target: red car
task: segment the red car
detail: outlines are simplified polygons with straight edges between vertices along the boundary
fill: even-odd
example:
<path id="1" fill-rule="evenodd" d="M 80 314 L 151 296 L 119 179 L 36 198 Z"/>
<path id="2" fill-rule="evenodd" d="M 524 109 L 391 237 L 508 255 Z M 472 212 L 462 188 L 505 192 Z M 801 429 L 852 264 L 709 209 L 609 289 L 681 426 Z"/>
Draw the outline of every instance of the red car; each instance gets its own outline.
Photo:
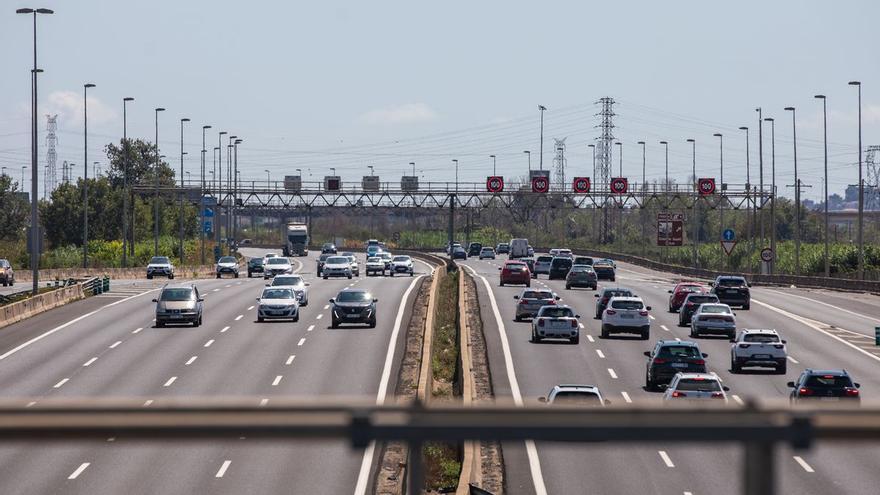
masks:
<path id="1" fill-rule="evenodd" d="M 674 289 L 669 291 L 669 312 L 673 313 L 679 311 L 684 301 L 688 294 L 696 292 L 700 293 L 709 291 L 708 287 L 698 282 L 683 282 L 676 285 Z"/>
<path id="2" fill-rule="evenodd" d="M 506 284 L 522 284 L 529 288 L 532 276 L 527 264 L 519 261 L 509 261 L 504 264 L 503 268 L 499 268 L 500 272 L 500 286 L 504 286 Z"/>

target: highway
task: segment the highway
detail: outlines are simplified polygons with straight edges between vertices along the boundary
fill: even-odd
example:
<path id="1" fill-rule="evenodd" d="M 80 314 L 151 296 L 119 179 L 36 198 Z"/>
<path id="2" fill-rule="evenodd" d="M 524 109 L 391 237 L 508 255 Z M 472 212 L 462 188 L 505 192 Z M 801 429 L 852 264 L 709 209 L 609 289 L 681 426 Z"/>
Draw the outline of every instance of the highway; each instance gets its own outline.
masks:
<path id="1" fill-rule="evenodd" d="M 24 398 L 36 407 L 46 398 L 136 397 L 148 408 L 182 397 L 253 397 L 263 405 L 280 396 L 310 398 L 326 396 L 381 400 L 380 391 L 393 390 L 396 373 L 383 373 L 384 368 L 399 361 L 404 333 L 394 326 L 399 312 L 406 323 L 417 283 L 430 267 L 416 262 L 416 277 L 364 277 L 322 280 L 315 277 L 315 253 L 306 258 L 295 258 L 294 268 L 311 284 L 309 306 L 302 308 L 300 322 L 256 323 L 254 306 L 264 284 L 263 278 L 228 278 L 195 281 L 206 300 L 202 327 L 153 327 L 154 305 L 151 301 L 164 281 L 154 279 L 114 284 L 110 293 L 80 301 L 5 328 L 0 335 L 0 383 L 4 398 Z M 345 442 L 265 442 L 243 438 L 197 443 L 128 443 L 125 438 L 109 438 L 89 443 L 5 444 L 0 447 L 0 488 L 3 493 L 302 493 L 354 494 L 357 481 L 368 482 L 369 469 L 363 469 L 365 450 L 354 450 Z M 345 327 L 331 330 L 328 299 L 347 286 L 371 291 L 379 298 L 377 328 Z M 241 249 L 246 256 L 261 256 L 265 250 Z"/>
<path id="2" fill-rule="evenodd" d="M 632 288 L 652 307 L 651 337 L 647 342 L 627 335 L 601 340 L 595 313 L 594 291 L 583 289 L 565 290 L 564 281 L 532 280 L 532 287 L 552 289 L 580 314 L 583 327 L 579 345 L 551 341 L 538 344 L 529 343 L 530 322 L 514 322 L 514 298 L 523 287 L 498 286 L 498 268 L 505 260 L 468 260 L 462 264 L 475 273 L 495 395 L 532 405 L 558 383 L 598 384 L 604 396 L 616 404 L 643 401 L 660 402 L 661 393 L 645 391 L 645 355 L 658 339 L 688 339 L 689 329 L 677 326 L 677 314 L 667 312 L 668 292 L 678 277 L 618 262 L 617 282 L 600 282 L 600 286 L 620 286 Z M 846 368 L 862 386 L 863 401 L 880 398 L 880 380 L 876 379 L 880 358 L 880 348 L 873 345 L 873 329 L 880 321 L 880 297 L 789 288 L 753 287 L 751 311 L 736 310 L 738 328 L 776 328 L 788 342 L 790 357 L 786 376 L 757 371 L 734 375 L 729 372 L 729 342 L 723 338 L 695 338 L 708 357 L 707 366 L 725 381 L 735 402 L 747 401 L 749 397 L 787 399 L 787 381 L 794 380 L 805 367 Z M 578 445 L 529 442 L 504 444 L 506 481 L 509 493 L 594 494 L 741 494 L 741 448 L 729 445 Z M 874 446 L 822 446 L 798 452 L 782 447 L 776 455 L 781 494 L 875 493 L 880 453 Z"/>

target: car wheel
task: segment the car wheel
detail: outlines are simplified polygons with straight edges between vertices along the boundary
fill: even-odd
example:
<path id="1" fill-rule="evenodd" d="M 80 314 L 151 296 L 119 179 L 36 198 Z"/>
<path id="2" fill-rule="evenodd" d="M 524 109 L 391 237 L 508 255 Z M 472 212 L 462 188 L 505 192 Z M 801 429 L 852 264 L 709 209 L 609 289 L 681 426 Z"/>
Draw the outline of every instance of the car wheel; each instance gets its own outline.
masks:
<path id="1" fill-rule="evenodd" d="M 735 332 L 728 334 L 728 338 L 731 343 L 735 342 L 736 339 Z"/>
<path id="2" fill-rule="evenodd" d="M 740 373 L 742 369 L 741 366 L 738 365 L 735 360 L 731 360 L 731 372 L 735 374 Z"/>
<path id="3" fill-rule="evenodd" d="M 499 286 L 503 287 L 504 286 L 504 282 L 503 281 L 499 281 Z"/>
<path id="4" fill-rule="evenodd" d="M 174 278 L 174 275 L 172 274 L 167 277 L 171 280 L 175 279 Z"/>
<path id="5" fill-rule="evenodd" d="M 152 278 L 153 280 L 153 276 L 148 274 L 146 277 L 146 278 L 151 280 Z"/>
<path id="6" fill-rule="evenodd" d="M 410 274 L 411 278 L 412 277 L 414 276 L 414 272 L 411 271 Z"/>
<path id="7" fill-rule="evenodd" d="M 247 278 L 252 278 L 252 272 L 249 271 L 247 274 Z"/>
<path id="8" fill-rule="evenodd" d="M 324 280 L 327 280 L 328 278 L 326 275 L 322 277 Z"/>
<path id="9" fill-rule="evenodd" d="M 394 276 L 394 271 L 392 270 L 390 271 L 389 272 L 389 276 L 392 277 Z"/>
<path id="10" fill-rule="evenodd" d="M 609 333 L 606 325 L 603 324 L 601 328 L 600 334 L 600 338 L 606 339 L 609 335 Z"/>
<path id="11" fill-rule="evenodd" d="M 331 328 L 334 329 L 338 328 L 339 324 L 338 320 L 336 320 L 335 318 L 331 320 Z"/>
<path id="12" fill-rule="evenodd" d="M 571 288 L 571 286 L 567 284 L 566 284 L 565 288 L 566 290 L 570 290 Z"/>
<path id="13" fill-rule="evenodd" d="M 643 330 L 641 334 L 641 340 L 648 340 L 649 338 L 649 334 L 650 334 L 649 330 Z"/>
<path id="14" fill-rule="evenodd" d="M 159 328 L 163 328 L 165 325 L 165 323 L 158 320 L 156 322 L 156 327 Z"/>
<path id="15" fill-rule="evenodd" d="M 520 322 L 522 321 L 522 317 L 518 315 L 515 315 L 514 320 L 516 322 Z"/>
<path id="16" fill-rule="evenodd" d="M 680 314 L 678 321 L 678 326 L 681 327 L 685 326 L 685 324 L 681 315 Z"/>
<path id="17" fill-rule="evenodd" d="M 750 308 L 750 303 L 747 303 L 742 306 L 743 311 L 744 310 L 749 310 Z"/>
<path id="18" fill-rule="evenodd" d="M 374 317 L 369 323 L 369 328 L 375 328 L 377 324 L 377 321 Z"/>
<path id="19" fill-rule="evenodd" d="M 239 278 L 239 273 L 236 272 L 235 274 L 235 278 Z"/>
<path id="20" fill-rule="evenodd" d="M 299 320 L 299 315 L 297 312 L 297 315 L 292 319 L 294 323 L 298 322 Z"/>
<path id="21" fill-rule="evenodd" d="M 646 372 L 645 379 L 645 389 L 649 391 L 653 390 L 657 387 L 656 386 L 653 381 L 651 381 L 648 374 Z"/>
<path id="22" fill-rule="evenodd" d="M 615 277 L 611 277 L 610 280 L 610 281 L 614 282 L 615 281 Z"/>
<path id="23" fill-rule="evenodd" d="M 218 273 L 217 275 L 216 273 L 216 278 L 219 279 L 221 279 L 221 275 Z"/>
<path id="24" fill-rule="evenodd" d="M 349 274 L 347 277 L 348 279 L 352 279 L 352 275 Z"/>
<path id="25" fill-rule="evenodd" d="M 692 325 L 689 332 L 689 336 L 693 338 L 697 337 L 697 333 Z"/>
<path id="26" fill-rule="evenodd" d="M 257 322 L 264 322 L 264 318 L 259 316 L 257 318 Z"/>
<path id="27" fill-rule="evenodd" d="M 575 336 L 577 337 L 573 337 L 570 339 L 570 343 L 574 345 L 578 345 L 579 343 L 579 336 Z"/>

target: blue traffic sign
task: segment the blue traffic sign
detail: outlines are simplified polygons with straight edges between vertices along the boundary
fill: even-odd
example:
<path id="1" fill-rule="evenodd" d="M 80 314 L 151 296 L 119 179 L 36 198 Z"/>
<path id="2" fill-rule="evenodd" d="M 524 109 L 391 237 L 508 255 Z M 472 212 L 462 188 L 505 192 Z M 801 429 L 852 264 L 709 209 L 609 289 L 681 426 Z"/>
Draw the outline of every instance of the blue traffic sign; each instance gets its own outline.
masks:
<path id="1" fill-rule="evenodd" d="M 725 229 L 722 236 L 722 240 L 727 241 L 734 241 L 735 239 L 735 234 L 734 230 L 730 229 Z"/>

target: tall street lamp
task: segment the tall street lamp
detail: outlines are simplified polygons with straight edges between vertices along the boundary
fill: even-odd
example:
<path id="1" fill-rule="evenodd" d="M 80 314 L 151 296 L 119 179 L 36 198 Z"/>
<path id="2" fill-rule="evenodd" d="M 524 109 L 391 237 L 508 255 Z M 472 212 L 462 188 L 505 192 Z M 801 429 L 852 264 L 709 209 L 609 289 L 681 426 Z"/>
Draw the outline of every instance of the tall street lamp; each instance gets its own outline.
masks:
<path id="1" fill-rule="evenodd" d="M 184 210 L 183 206 L 184 170 L 184 124 L 192 120 L 188 118 L 180 118 L 180 175 L 181 189 L 179 199 L 179 255 L 182 265 L 184 262 Z"/>
<path id="2" fill-rule="evenodd" d="M 22 166 L 21 168 L 22 176 L 21 183 L 19 189 L 24 192 L 25 184 L 25 172 L 27 168 L 27 166 Z"/>
<path id="3" fill-rule="evenodd" d="M 643 192 L 646 192 L 647 187 L 646 176 L 646 141 L 640 141 L 636 142 L 642 146 L 643 162 L 643 177 L 642 186 Z"/>
<path id="4" fill-rule="evenodd" d="M 719 158 L 720 168 L 719 187 L 723 196 L 725 189 L 723 175 L 723 135 L 720 133 L 714 133 L 713 136 L 719 138 Z M 723 209 L 723 202 L 719 204 L 719 223 L 721 232 L 719 234 L 719 239 L 723 238 L 724 222 Z"/>
<path id="5" fill-rule="evenodd" d="M 158 133 L 158 113 L 165 111 L 165 108 L 159 108 L 155 108 L 155 155 L 156 157 L 154 173 L 154 256 L 158 256 L 159 232 L 159 186 L 160 164 Z"/>
<path id="6" fill-rule="evenodd" d="M 237 151 L 238 145 L 242 143 L 243 139 L 239 138 L 234 141 L 234 168 L 235 172 L 234 179 L 234 185 L 233 192 L 234 190 L 233 213 L 233 238 L 238 239 L 239 222 L 240 222 L 238 214 L 238 190 L 240 173 L 239 173 L 237 161 Z"/>
<path id="7" fill-rule="evenodd" d="M 452 161 L 455 165 L 455 189 L 456 193 L 458 191 L 459 181 L 459 160 L 457 159 L 452 159 Z"/>
<path id="8" fill-rule="evenodd" d="M 87 98 L 87 89 L 96 87 L 96 85 L 91 83 L 86 83 L 84 86 L 83 98 L 84 106 L 84 169 L 83 192 L 83 266 L 85 270 L 88 266 L 88 210 L 89 206 L 88 199 L 88 155 Z"/>
<path id="9" fill-rule="evenodd" d="M 685 141 L 692 144 L 692 172 L 693 184 L 696 184 L 696 178 L 695 155 L 695 139 L 690 138 Z"/>
<path id="10" fill-rule="evenodd" d="M 750 193 L 751 189 L 750 174 L 750 154 L 749 145 L 750 141 L 749 136 L 749 128 L 746 126 L 740 126 L 739 129 L 745 131 L 746 147 L 746 178 L 745 191 L 747 200 L 751 202 L 752 206 L 754 210 L 755 203 Z M 749 259 L 754 251 L 754 223 L 751 217 L 750 218 L 747 212 L 748 229 L 751 247 Z"/>
<path id="11" fill-rule="evenodd" d="M 693 261 L 694 267 L 699 267 L 699 259 L 698 255 L 699 247 L 699 223 L 698 200 L 699 197 L 696 185 L 697 185 L 695 159 L 695 139 L 691 138 L 685 140 L 692 144 L 692 181 L 695 200 L 694 204 L 693 235 L 693 239 L 692 243 L 693 247 Z"/>
<path id="12" fill-rule="evenodd" d="M 800 191 L 801 187 L 799 177 L 798 179 L 797 160 L 796 131 L 796 111 L 794 107 L 785 107 L 784 111 L 790 111 L 792 115 L 793 143 L 794 184 L 795 192 L 795 255 L 795 275 L 800 275 L 800 233 L 801 229 L 800 220 Z"/>
<path id="13" fill-rule="evenodd" d="M 122 144 L 123 162 L 123 208 L 122 231 L 123 242 L 122 265 L 123 268 L 127 267 L 128 255 L 128 203 L 129 197 L 128 184 L 129 162 L 129 145 L 127 137 L 127 103 L 135 100 L 133 97 L 123 97 L 123 140 Z M 133 249 L 133 240 L 131 246 Z"/>
<path id="14" fill-rule="evenodd" d="M 862 116 L 861 93 L 861 81 L 851 81 L 847 84 L 857 87 L 858 91 L 858 158 L 859 162 L 858 171 L 858 231 L 857 235 L 858 249 L 858 274 L 860 279 L 864 279 L 864 239 L 863 235 L 864 221 L 864 189 L 862 165 Z"/>
<path id="15" fill-rule="evenodd" d="M 588 147 L 591 148 L 592 152 L 592 171 L 593 169 L 592 176 L 592 181 L 596 182 L 596 163 L 595 144 L 588 144 Z"/>
<path id="16" fill-rule="evenodd" d="M 233 141 L 238 138 L 234 134 L 227 137 L 229 140 L 227 146 L 227 197 L 232 199 L 234 202 L 233 179 L 233 168 L 232 164 L 233 146 Z M 226 212 L 226 242 L 227 246 L 231 246 L 232 238 L 232 205 L 227 201 Z"/>
<path id="17" fill-rule="evenodd" d="M 493 160 L 493 174 L 491 175 L 495 176 L 496 174 L 496 155 L 493 154 L 488 156 Z"/>
<path id="18" fill-rule="evenodd" d="M 530 173 L 531 171 L 531 154 L 530 150 L 524 150 L 523 153 L 527 155 L 528 165 L 528 169 Z"/>
<path id="19" fill-rule="evenodd" d="M 665 149 L 665 184 L 664 189 L 667 194 L 669 190 L 668 161 L 668 142 L 664 140 L 658 143 L 664 145 Z"/>
<path id="20" fill-rule="evenodd" d="M 202 128 L 203 132 L 203 136 L 201 152 L 200 189 L 200 199 L 199 203 L 200 207 L 200 224 L 199 228 L 200 248 L 200 264 L 204 266 L 206 262 L 205 241 L 205 204 L 204 200 L 206 184 L 206 130 L 213 127 L 210 125 L 203 125 Z"/>
<path id="21" fill-rule="evenodd" d="M 540 139 L 539 162 L 539 169 L 543 171 L 543 132 L 544 112 L 548 109 L 542 105 L 537 105 L 540 112 Z"/>
<path id="22" fill-rule="evenodd" d="M 622 143 L 620 142 L 614 142 L 616 143 L 614 144 L 618 146 L 619 154 L 619 177 L 623 177 L 622 168 Z"/>
<path id="23" fill-rule="evenodd" d="M 222 170 L 222 140 L 223 136 L 228 134 L 227 130 L 218 132 L 218 145 L 215 149 L 216 154 L 220 156 L 217 160 L 217 175 L 215 175 L 217 183 L 217 190 L 215 204 L 215 214 L 214 218 L 216 245 L 220 247 L 221 231 L 222 224 L 221 220 L 222 214 L 222 206 L 221 208 L 223 186 L 222 177 L 223 177 Z"/>
<path id="24" fill-rule="evenodd" d="M 31 192 L 31 226 L 30 237 L 31 241 L 30 262 L 32 273 L 32 292 L 35 297 L 38 293 L 39 277 L 40 237 L 38 203 L 38 177 L 37 132 L 38 93 L 37 76 L 42 70 L 37 68 L 37 14 L 54 14 L 54 10 L 43 8 L 34 9 L 28 8 L 20 8 L 15 11 L 19 14 L 32 14 L 33 18 L 33 67 L 31 71 L 32 77 L 32 102 L 31 157 L 32 161 Z M 24 182 L 22 178 L 22 188 Z"/>
<path id="25" fill-rule="evenodd" d="M 267 189 L 269 189 L 271 188 L 270 183 L 271 185 L 271 179 L 270 170 L 266 169 L 264 171 L 266 172 L 267 176 Z"/>
<path id="26" fill-rule="evenodd" d="M 772 226 L 770 234 L 770 248 L 774 256 L 770 264 L 770 274 L 775 273 L 776 247 L 776 238 L 777 234 L 776 221 L 776 214 L 775 205 L 777 192 L 776 187 L 775 164 L 775 118 L 768 117 L 763 120 L 771 123 L 771 210 L 771 224 Z"/>
<path id="27" fill-rule="evenodd" d="M 829 214 L 828 175 L 828 152 L 827 129 L 827 99 L 825 95 L 820 94 L 813 97 L 822 100 L 823 110 L 823 130 L 824 152 L 824 245 L 824 273 L 826 278 L 830 276 L 829 243 Z"/>

